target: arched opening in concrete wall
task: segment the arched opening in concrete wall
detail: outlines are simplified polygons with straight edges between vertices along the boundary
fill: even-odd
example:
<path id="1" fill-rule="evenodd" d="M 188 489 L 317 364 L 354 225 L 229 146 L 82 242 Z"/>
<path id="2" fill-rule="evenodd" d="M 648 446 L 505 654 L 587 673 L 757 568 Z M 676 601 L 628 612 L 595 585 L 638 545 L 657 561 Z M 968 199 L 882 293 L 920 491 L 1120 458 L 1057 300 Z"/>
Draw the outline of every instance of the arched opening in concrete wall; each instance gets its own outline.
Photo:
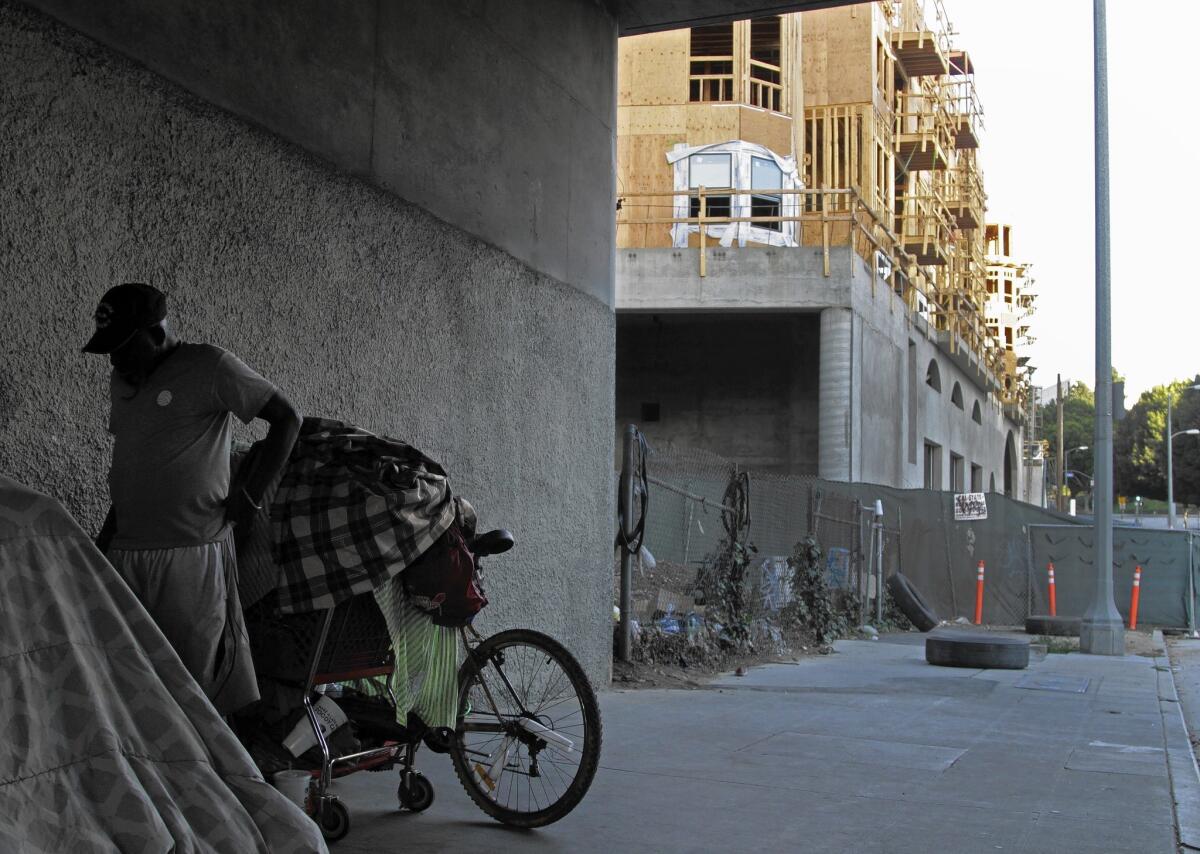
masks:
<path id="1" fill-rule="evenodd" d="M 1012 431 L 1009 431 L 1006 438 L 1004 454 L 1003 475 L 1003 491 L 1006 496 L 1012 497 L 1014 493 L 1016 484 L 1016 464 L 1015 441 Z"/>
<path id="2" fill-rule="evenodd" d="M 975 423 L 980 424 L 982 423 L 980 402 L 975 401 L 973 406 L 972 419 Z"/>
<path id="3" fill-rule="evenodd" d="M 931 359 L 926 371 L 926 384 L 938 392 L 941 393 L 941 385 L 940 370 L 935 359 Z"/>
<path id="4" fill-rule="evenodd" d="M 964 408 L 964 403 L 962 391 L 960 383 L 956 381 L 952 389 L 951 398 L 951 403 L 962 411 Z"/>
<path id="5" fill-rule="evenodd" d="M 994 472 L 989 475 L 989 492 L 995 492 L 996 490 L 995 476 Z"/>

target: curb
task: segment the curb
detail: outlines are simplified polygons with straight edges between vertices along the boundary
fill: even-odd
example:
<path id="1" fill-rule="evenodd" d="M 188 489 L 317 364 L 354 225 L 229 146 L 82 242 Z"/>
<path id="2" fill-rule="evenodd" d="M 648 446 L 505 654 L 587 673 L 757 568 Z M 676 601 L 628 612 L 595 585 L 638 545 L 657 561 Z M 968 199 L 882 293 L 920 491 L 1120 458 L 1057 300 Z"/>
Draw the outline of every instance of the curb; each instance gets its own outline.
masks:
<path id="1" fill-rule="evenodd" d="M 1163 733 L 1178 837 L 1181 844 L 1187 849 L 1200 850 L 1200 775 L 1179 700 L 1169 656 L 1161 630 L 1154 630 L 1153 641 L 1163 654 L 1155 656 L 1158 684 L 1159 707 L 1163 722 Z"/>

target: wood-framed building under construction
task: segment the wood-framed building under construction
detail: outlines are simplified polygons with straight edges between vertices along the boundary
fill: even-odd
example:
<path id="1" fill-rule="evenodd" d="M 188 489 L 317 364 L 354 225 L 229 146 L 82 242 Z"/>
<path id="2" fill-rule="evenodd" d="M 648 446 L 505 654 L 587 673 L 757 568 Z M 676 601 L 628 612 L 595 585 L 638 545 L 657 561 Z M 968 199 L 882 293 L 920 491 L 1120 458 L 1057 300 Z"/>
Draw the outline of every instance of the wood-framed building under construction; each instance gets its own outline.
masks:
<path id="1" fill-rule="evenodd" d="M 705 446 L 750 465 L 835 479 L 960 490 L 998 490 L 1032 501 L 1040 497 L 1039 472 L 1021 465 L 1029 370 L 989 319 L 986 199 L 979 155 L 983 117 L 969 53 L 957 46 L 940 0 L 885 1 L 626 38 L 621 43 L 618 84 L 617 419 L 638 422 L 650 437 Z"/>

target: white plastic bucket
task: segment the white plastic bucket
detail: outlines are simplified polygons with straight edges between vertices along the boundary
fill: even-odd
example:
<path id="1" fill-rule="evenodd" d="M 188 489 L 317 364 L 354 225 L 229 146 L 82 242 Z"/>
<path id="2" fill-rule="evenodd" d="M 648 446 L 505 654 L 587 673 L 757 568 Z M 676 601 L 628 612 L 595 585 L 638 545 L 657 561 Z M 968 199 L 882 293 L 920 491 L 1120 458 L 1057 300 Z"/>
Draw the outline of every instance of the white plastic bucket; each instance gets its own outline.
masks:
<path id="1" fill-rule="evenodd" d="M 309 772 L 301 770 L 284 770 L 275 773 L 272 777 L 273 784 L 278 791 L 298 806 L 301 810 L 305 810 L 309 785 L 312 779 Z"/>

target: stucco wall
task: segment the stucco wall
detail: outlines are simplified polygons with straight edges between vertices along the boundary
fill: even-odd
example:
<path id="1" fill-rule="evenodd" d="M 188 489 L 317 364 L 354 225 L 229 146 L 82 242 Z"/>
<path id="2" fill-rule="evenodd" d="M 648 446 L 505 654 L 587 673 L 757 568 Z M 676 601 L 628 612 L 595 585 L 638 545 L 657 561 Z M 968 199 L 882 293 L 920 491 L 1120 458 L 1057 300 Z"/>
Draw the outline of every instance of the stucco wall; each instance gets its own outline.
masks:
<path id="1" fill-rule="evenodd" d="M 596 680 L 607 679 L 611 634 L 613 314 L 606 302 L 536 271 L 505 252 L 188 94 L 145 69 L 27 8 L 0 0 L 0 75 L 4 88 L 0 128 L 0 291 L 6 322 L 0 364 L 0 472 L 61 499 L 86 527 L 97 528 L 107 500 L 106 361 L 79 353 L 99 294 L 118 280 L 147 280 L 164 288 L 183 337 L 229 347 L 285 390 L 306 413 L 337 417 L 411 442 L 445 463 L 457 491 L 475 503 L 484 524 L 511 528 L 518 548 L 492 561 L 485 629 L 530 624 L 565 639 Z"/>
<path id="2" fill-rule="evenodd" d="M 611 304 L 612 284 L 616 23 L 603 4 L 589 0 L 538 0 L 407 2 L 335 2 L 308 0 L 26 0 L 37 7 L 217 105 L 259 125 L 508 252 L 532 267 Z"/>

